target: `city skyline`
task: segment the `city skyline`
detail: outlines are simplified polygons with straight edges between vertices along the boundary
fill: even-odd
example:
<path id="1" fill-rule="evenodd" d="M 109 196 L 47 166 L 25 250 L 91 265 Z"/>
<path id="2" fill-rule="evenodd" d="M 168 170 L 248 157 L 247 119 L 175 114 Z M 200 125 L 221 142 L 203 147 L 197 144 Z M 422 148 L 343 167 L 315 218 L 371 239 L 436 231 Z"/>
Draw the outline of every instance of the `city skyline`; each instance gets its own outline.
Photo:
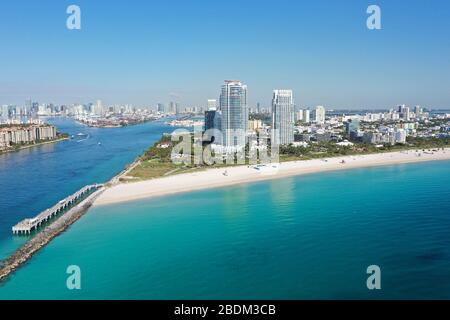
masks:
<path id="1" fill-rule="evenodd" d="M 201 114 L 206 111 L 217 111 L 221 114 L 221 108 L 220 103 L 222 92 L 217 99 L 206 99 L 203 104 L 195 106 L 184 105 L 182 103 L 171 101 L 168 104 L 160 102 L 154 105 L 138 106 L 131 104 L 106 104 L 100 99 L 86 103 L 57 104 L 53 103 L 35 101 L 32 99 L 26 99 L 24 104 L 0 104 L 0 119 L 4 119 L 30 116 L 32 118 L 39 116 L 45 116 L 66 114 L 76 110 L 89 110 L 93 115 L 102 116 L 109 112 L 117 113 L 152 112 L 156 112 L 160 114 L 171 114 L 175 115 L 188 114 Z M 401 114 L 403 109 L 408 110 L 407 112 L 418 110 L 424 110 L 428 112 L 442 112 L 450 110 L 449 108 L 434 108 L 418 105 L 412 105 L 400 104 L 378 109 L 363 108 L 355 109 L 334 108 L 329 106 L 316 105 L 308 106 L 292 103 L 292 117 L 298 120 L 306 120 L 307 123 L 311 117 L 316 122 L 323 123 L 325 119 L 326 108 L 328 112 L 345 112 L 349 113 L 362 112 L 376 112 L 393 111 L 398 110 Z M 272 98 L 271 102 L 262 104 L 258 102 L 254 105 L 248 105 L 247 87 L 245 84 L 245 102 L 247 114 L 270 114 L 274 112 L 274 94 L 281 89 L 272 89 Z M 243 83 L 239 80 L 224 80 L 225 83 Z M 287 90 L 292 94 L 293 90 Z M 220 118 L 215 120 L 220 122 Z M 286 91 L 285 88 L 280 91 Z"/>
<path id="2" fill-rule="evenodd" d="M 159 102 L 177 101 L 184 105 L 203 105 L 206 98 L 217 98 L 217 86 L 225 79 L 243 79 L 250 87 L 248 106 L 270 105 L 272 88 L 292 88 L 299 106 L 323 105 L 335 109 L 386 109 L 400 104 L 419 105 L 430 108 L 450 108 L 450 93 L 446 87 L 450 80 L 450 46 L 446 38 L 450 23 L 446 16 L 450 10 L 450 4 L 440 0 L 430 5 L 421 1 L 412 1 L 407 4 L 378 1 L 382 14 L 382 30 L 368 30 L 366 24 L 368 3 L 364 1 L 300 3 L 292 1 L 277 2 L 275 7 L 271 1 L 235 3 L 241 9 L 231 15 L 223 10 L 219 3 L 179 3 L 175 6 L 162 3 L 141 4 L 127 7 L 125 2 L 116 2 L 110 5 L 105 2 L 77 1 L 82 13 L 82 30 L 69 30 L 65 27 L 67 2 L 55 3 L 35 3 L 23 1 L 0 4 L 0 11 L 8 13 L 1 18 L 0 38 L 5 49 L 0 54 L 1 61 L 8 61 L 2 67 L 2 79 L 0 83 L 0 104 L 23 104 L 26 99 L 64 104 L 101 100 L 106 104 L 131 104 L 139 106 L 154 105 Z M 221 31 L 232 19 L 233 41 L 221 35 Z M 272 16 L 282 15 L 283 19 L 271 24 Z"/>

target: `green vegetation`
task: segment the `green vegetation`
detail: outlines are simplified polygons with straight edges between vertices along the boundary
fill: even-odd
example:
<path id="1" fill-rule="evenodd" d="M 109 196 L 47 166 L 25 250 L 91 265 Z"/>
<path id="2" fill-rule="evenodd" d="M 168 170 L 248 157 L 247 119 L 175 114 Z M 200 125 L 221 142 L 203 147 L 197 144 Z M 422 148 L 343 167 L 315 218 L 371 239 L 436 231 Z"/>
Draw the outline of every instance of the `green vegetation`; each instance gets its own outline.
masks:
<path id="1" fill-rule="evenodd" d="M 424 149 L 435 148 L 448 148 L 450 145 L 450 139 L 449 137 L 441 138 L 435 138 L 437 137 L 429 138 L 419 138 L 407 137 L 407 146 L 410 148 Z"/>
<path id="2" fill-rule="evenodd" d="M 414 150 L 437 149 L 450 147 L 450 138 L 417 138 L 407 137 L 407 144 L 385 145 L 378 147 L 372 144 L 356 143 L 352 146 L 339 146 L 332 142 L 327 142 L 309 143 L 308 147 L 282 146 L 280 150 L 280 161 L 304 160 L 318 158 L 325 158 L 341 156 L 369 154 L 387 152 L 392 152 L 406 150 Z"/>
<path id="3" fill-rule="evenodd" d="M 170 136 L 163 135 L 161 139 L 148 149 L 144 153 L 139 159 L 139 164 L 126 175 L 133 179 L 146 180 L 160 177 L 180 173 L 184 173 L 202 168 L 199 166 L 172 163 L 171 155 L 173 147 L 173 143 Z"/>
<path id="4" fill-rule="evenodd" d="M 377 147 L 373 144 L 355 143 L 351 146 L 340 146 L 333 142 L 323 142 L 309 143 L 307 147 L 282 146 L 280 149 L 280 162 L 304 160 L 354 155 L 359 155 L 386 152 L 390 152 L 406 150 L 418 150 L 446 148 L 450 147 L 450 138 L 410 138 L 407 139 L 407 144 L 385 145 L 381 147 Z M 121 179 L 123 182 L 129 179 L 136 180 L 146 180 L 170 175 L 183 173 L 206 169 L 211 167 L 216 168 L 231 166 L 226 164 L 216 164 L 212 165 L 202 164 L 193 165 L 194 153 L 194 142 L 192 134 L 191 136 L 191 154 L 186 156 L 190 161 L 191 164 L 174 164 L 171 158 L 171 154 L 175 143 L 171 141 L 171 136 L 164 136 L 144 153 L 139 159 L 139 163 L 127 174 L 127 177 Z M 248 145 L 246 150 L 248 153 Z"/>
<path id="5" fill-rule="evenodd" d="M 281 146 L 280 151 L 280 161 L 284 161 L 305 160 L 317 158 L 325 158 L 338 156 L 351 155 L 360 153 L 364 153 L 368 151 L 364 146 L 338 146 L 333 142 L 321 142 L 319 143 L 310 144 L 306 147 L 295 147 L 291 145 L 289 146 Z"/>
<path id="6" fill-rule="evenodd" d="M 145 180 L 163 176 L 175 171 L 179 169 L 178 167 L 170 162 L 159 161 L 158 159 L 154 159 L 150 160 L 143 160 L 127 175 L 136 178 Z"/>
<path id="7" fill-rule="evenodd" d="M 67 133 L 57 133 L 57 139 L 67 139 L 69 138 L 69 134 Z"/>

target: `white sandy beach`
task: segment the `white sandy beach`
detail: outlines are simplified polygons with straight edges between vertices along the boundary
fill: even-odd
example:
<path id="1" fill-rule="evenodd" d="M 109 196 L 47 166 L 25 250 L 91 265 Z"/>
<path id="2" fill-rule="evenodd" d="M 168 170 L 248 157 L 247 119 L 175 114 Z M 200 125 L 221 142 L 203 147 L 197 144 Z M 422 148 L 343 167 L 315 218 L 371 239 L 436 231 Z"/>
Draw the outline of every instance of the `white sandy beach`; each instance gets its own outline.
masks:
<path id="1" fill-rule="evenodd" d="M 444 150 L 420 152 L 420 156 L 414 151 L 410 151 L 339 157 L 333 158 L 286 162 L 274 165 L 268 165 L 258 169 L 253 166 L 240 166 L 217 169 L 210 169 L 193 173 L 180 174 L 146 181 L 118 184 L 107 189 L 96 201 L 94 205 L 106 205 L 172 194 L 234 185 L 252 182 L 300 175 L 305 174 L 356 168 L 440 160 L 450 160 L 450 147 Z"/>

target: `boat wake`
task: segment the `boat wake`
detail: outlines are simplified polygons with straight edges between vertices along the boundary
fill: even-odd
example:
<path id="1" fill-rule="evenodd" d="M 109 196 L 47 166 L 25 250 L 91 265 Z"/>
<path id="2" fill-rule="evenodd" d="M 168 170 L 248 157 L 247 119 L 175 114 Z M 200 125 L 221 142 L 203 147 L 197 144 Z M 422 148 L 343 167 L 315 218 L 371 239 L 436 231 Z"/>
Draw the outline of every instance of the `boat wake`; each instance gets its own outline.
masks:
<path id="1" fill-rule="evenodd" d="M 74 138 L 77 143 L 79 143 L 87 140 L 91 137 L 90 136 L 89 134 L 79 133 L 75 136 L 72 136 L 73 140 Z"/>

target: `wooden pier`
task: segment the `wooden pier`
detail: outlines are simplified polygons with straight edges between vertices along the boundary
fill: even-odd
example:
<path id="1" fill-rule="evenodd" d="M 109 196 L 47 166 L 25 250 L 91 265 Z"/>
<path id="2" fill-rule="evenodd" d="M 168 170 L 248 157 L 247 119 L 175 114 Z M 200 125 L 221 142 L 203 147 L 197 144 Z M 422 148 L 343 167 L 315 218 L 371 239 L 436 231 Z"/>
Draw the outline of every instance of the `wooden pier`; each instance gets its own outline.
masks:
<path id="1" fill-rule="evenodd" d="M 96 184 L 90 185 L 84 187 L 72 195 L 61 201 L 57 204 L 50 208 L 42 212 L 35 217 L 30 219 L 26 219 L 20 222 L 16 225 L 12 227 L 12 231 L 14 235 L 29 235 L 32 231 L 36 230 L 43 224 L 44 224 L 68 209 L 73 206 L 79 203 L 83 199 L 87 197 L 90 194 L 102 187 L 103 187 L 103 184 Z"/>
<path id="2" fill-rule="evenodd" d="M 41 231 L 37 232 L 36 236 L 32 237 L 23 245 L 19 248 L 10 256 L 6 259 L 0 262 L 0 287 L 3 280 L 4 280 L 13 272 L 32 257 L 36 253 L 53 239 L 62 233 L 86 213 L 98 197 L 105 189 L 104 185 L 97 184 L 92 186 L 85 187 L 75 194 L 84 193 L 85 196 L 79 197 L 79 200 L 74 202 L 70 208 L 66 206 L 67 211 L 57 216 Z M 32 226 L 36 229 L 36 224 L 30 224 L 30 228 L 26 226 L 22 229 L 16 229 L 16 232 L 22 232 L 27 235 Z M 72 196 L 63 201 L 70 200 Z M 61 202 L 56 207 L 64 204 Z M 86 188 L 92 191 L 89 193 Z M 44 212 L 50 213 L 50 210 Z M 50 215 L 42 215 L 47 217 Z M 35 218 L 36 220 L 40 215 Z"/>

